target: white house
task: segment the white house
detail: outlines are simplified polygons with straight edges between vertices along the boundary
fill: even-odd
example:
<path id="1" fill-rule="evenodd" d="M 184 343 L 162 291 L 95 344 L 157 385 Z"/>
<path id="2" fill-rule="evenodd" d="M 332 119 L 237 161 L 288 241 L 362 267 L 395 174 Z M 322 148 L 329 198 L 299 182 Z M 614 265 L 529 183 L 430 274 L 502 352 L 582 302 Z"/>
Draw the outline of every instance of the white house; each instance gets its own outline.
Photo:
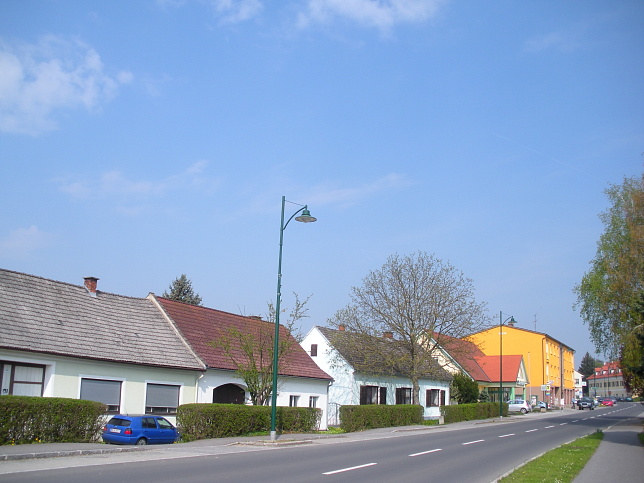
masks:
<path id="1" fill-rule="evenodd" d="M 338 343 L 344 337 L 352 337 L 349 332 L 322 327 L 314 326 L 301 342 L 302 346 L 321 369 L 333 377 L 333 382 L 329 390 L 329 424 L 339 424 L 339 407 L 343 405 L 374 404 L 412 404 L 412 384 L 409 378 L 401 375 L 381 374 L 376 370 L 361 373 L 357 368 L 360 355 Z M 427 361 L 433 375 L 420 380 L 420 402 L 424 409 L 424 418 L 429 419 L 437 419 L 440 415 L 440 406 L 449 404 L 451 375 L 442 369 L 432 358 Z"/>
<path id="2" fill-rule="evenodd" d="M 97 290 L 97 278 L 87 277 L 83 287 L 7 270 L 0 270 L 0 394 L 74 398 L 96 400 L 107 404 L 109 413 L 148 413 L 173 415 L 179 405 L 196 401 L 198 379 L 206 367 L 150 300 L 110 294 Z"/>
<path id="3" fill-rule="evenodd" d="M 214 345 L 230 326 L 248 333 L 268 322 L 168 300 L 151 294 L 146 298 L 134 298 L 97 291 L 98 278 L 86 277 L 84 287 L 0 269 L 0 395 L 19 395 L 84 399 L 102 402 L 108 406 L 108 413 L 161 414 L 174 421 L 178 405 L 190 403 L 250 403 L 245 385 L 222 350 Z M 321 430 L 326 428 L 327 391 L 332 378 L 318 367 L 293 339 L 292 348 L 280 368 L 278 406 L 318 407 L 323 411 Z M 281 327 L 281 339 L 293 338 Z"/>

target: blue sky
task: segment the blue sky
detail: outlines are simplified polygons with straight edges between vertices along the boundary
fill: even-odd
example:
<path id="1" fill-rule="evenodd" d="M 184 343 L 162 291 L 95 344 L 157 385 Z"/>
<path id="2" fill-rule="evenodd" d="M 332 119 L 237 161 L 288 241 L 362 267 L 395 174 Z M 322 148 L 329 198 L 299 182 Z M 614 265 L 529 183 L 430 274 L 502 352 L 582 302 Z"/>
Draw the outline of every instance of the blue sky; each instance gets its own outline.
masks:
<path id="1" fill-rule="evenodd" d="M 488 303 L 490 315 L 512 314 L 522 327 L 545 332 L 577 350 L 576 366 L 586 351 L 595 352 L 574 304 L 573 288 L 588 268 L 603 228 L 597 215 L 608 207 L 604 189 L 642 171 L 644 159 L 644 5 L 641 1 L 497 2 L 426 0 L 234 0 L 94 1 L 33 0 L 0 3 L 0 201 L 0 267 L 76 284 L 85 276 L 100 277 L 99 290 L 137 297 L 163 293 L 174 279 L 185 272 L 206 306 L 244 315 L 265 314 L 267 302 L 275 299 L 281 197 L 308 206 L 318 223 L 289 225 L 284 234 L 283 305 L 292 307 L 293 293 L 312 296 L 303 330 L 325 321 L 349 301 L 349 290 L 392 255 L 426 251 L 452 264 L 473 280 L 478 300 Z"/>

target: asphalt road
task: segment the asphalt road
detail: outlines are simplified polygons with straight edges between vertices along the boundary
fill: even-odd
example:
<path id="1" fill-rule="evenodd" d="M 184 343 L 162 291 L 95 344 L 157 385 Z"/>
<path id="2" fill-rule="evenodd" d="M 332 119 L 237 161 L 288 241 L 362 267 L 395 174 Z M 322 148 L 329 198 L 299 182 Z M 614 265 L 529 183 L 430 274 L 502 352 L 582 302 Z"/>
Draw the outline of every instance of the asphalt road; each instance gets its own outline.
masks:
<path id="1" fill-rule="evenodd" d="M 613 408 L 604 408 L 593 411 L 571 411 L 553 417 L 546 414 L 535 417 L 514 418 L 512 423 L 481 423 L 464 430 L 446 431 L 419 431 L 381 437 L 369 440 L 329 439 L 305 445 L 274 448 L 244 448 L 243 452 L 233 451 L 224 454 L 206 455 L 198 451 L 189 451 L 179 447 L 177 451 L 155 451 L 133 454 L 105 455 L 94 457 L 56 458 L 56 462 L 33 463 L 33 468 L 23 465 L 19 472 L 1 474 L 0 480 L 7 483 L 41 481 L 58 483 L 175 482 L 187 483 L 208 481 L 225 482 L 253 481 L 282 482 L 348 482 L 357 481 L 380 482 L 435 482 L 456 481 L 489 483 L 518 466 L 552 448 L 641 413 L 641 406 L 637 404 L 621 404 Z M 68 465 L 62 460 L 71 460 L 75 466 Z"/>

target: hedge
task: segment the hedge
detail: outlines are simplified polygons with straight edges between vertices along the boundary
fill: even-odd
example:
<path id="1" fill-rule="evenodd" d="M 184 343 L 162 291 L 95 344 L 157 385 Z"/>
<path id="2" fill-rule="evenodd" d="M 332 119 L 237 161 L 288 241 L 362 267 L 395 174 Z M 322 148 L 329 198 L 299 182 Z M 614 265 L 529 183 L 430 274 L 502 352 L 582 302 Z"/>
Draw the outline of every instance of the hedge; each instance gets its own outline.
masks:
<path id="1" fill-rule="evenodd" d="M 242 435 L 257 432 L 262 432 L 270 430 L 271 420 L 271 407 L 265 406 L 253 406 L 234 404 L 205 404 L 197 403 L 178 406 L 176 421 L 184 441 L 189 441 Z M 278 407 L 277 412 L 276 429 L 282 432 L 309 432 L 318 430 L 322 414 L 321 409 L 312 408 Z"/>
<path id="2" fill-rule="evenodd" d="M 456 422 L 491 418 L 499 416 L 499 403 L 485 402 L 487 403 L 474 403 L 453 405 L 441 406 L 440 410 L 446 424 Z M 508 403 L 503 403 L 502 413 L 503 417 L 508 415 Z"/>
<path id="3" fill-rule="evenodd" d="M 97 441 L 107 408 L 104 404 L 92 401 L 62 398 L 51 398 L 7 395 L 0 397 L 0 445 L 36 443 L 67 442 L 86 442 Z"/>
<path id="4" fill-rule="evenodd" d="M 340 408 L 341 429 L 347 432 L 351 432 L 383 427 L 405 426 L 415 424 L 422 424 L 423 420 L 423 410 L 422 406 L 416 405 L 345 405 Z"/>

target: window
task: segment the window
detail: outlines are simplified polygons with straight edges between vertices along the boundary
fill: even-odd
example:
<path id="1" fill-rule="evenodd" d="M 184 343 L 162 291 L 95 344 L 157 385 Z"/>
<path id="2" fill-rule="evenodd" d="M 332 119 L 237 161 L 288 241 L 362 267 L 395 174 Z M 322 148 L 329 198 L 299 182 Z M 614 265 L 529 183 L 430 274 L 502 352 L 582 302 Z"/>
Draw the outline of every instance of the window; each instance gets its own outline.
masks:
<path id="1" fill-rule="evenodd" d="M 431 389 L 426 391 L 426 407 L 436 407 L 445 405 L 446 395 L 446 391 L 437 389 Z"/>
<path id="2" fill-rule="evenodd" d="M 386 387 L 370 386 L 360 386 L 360 405 L 379 404 L 387 404 L 386 399 L 387 401 L 386 394 L 387 390 Z"/>
<path id="3" fill-rule="evenodd" d="M 155 418 L 151 417 L 142 417 L 141 422 L 142 428 L 147 429 L 156 429 L 156 425 Z"/>
<path id="4" fill-rule="evenodd" d="M 411 388 L 407 388 L 401 387 L 403 388 L 396 388 L 396 404 L 411 404 L 412 399 L 411 398 Z"/>
<path id="5" fill-rule="evenodd" d="M 180 386 L 176 385 L 154 384 L 148 383 L 146 389 L 146 406 L 145 410 L 146 414 L 176 414 L 177 408 L 179 404 L 179 398 Z"/>
<path id="6" fill-rule="evenodd" d="M 43 392 L 45 371 L 45 366 L 39 365 L 5 363 L 0 363 L 2 370 L 0 374 L 1 388 L 1 395 L 8 395 L 33 396 L 41 397 Z"/>
<path id="7" fill-rule="evenodd" d="M 388 404 L 387 403 L 387 391 L 386 387 L 380 387 L 379 390 L 379 404 L 384 405 Z"/>
<path id="8" fill-rule="evenodd" d="M 300 396 L 298 395 L 291 395 L 289 398 L 289 406 L 292 407 L 297 407 Z"/>
<path id="9" fill-rule="evenodd" d="M 309 407 L 312 408 L 317 408 L 318 406 L 318 401 L 319 397 L 317 396 L 310 396 L 309 399 Z"/>
<path id="10" fill-rule="evenodd" d="M 81 381 L 80 399 L 102 402 L 107 405 L 107 413 L 119 413 L 120 407 L 121 381 L 105 380 L 83 378 Z"/>
<path id="11" fill-rule="evenodd" d="M 317 356 L 317 352 L 318 346 L 317 344 L 311 344 L 310 353 L 311 357 L 313 357 Z"/>

